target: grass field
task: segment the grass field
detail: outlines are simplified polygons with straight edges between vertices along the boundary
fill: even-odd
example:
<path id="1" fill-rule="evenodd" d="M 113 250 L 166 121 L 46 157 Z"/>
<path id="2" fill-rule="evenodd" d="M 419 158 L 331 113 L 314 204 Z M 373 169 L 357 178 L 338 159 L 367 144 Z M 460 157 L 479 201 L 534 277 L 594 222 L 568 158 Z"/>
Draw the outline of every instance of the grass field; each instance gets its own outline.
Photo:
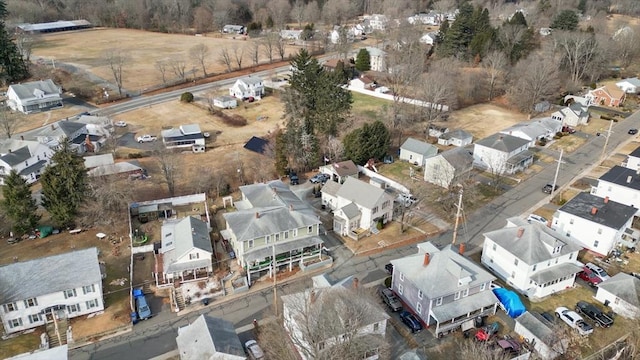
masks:
<path id="1" fill-rule="evenodd" d="M 448 120 L 437 125 L 446 126 L 446 127 L 463 129 L 473 134 L 474 140 L 481 139 L 515 124 L 527 120 L 527 115 L 492 104 L 478 104 L 459 110 L 452 112 Z"/>

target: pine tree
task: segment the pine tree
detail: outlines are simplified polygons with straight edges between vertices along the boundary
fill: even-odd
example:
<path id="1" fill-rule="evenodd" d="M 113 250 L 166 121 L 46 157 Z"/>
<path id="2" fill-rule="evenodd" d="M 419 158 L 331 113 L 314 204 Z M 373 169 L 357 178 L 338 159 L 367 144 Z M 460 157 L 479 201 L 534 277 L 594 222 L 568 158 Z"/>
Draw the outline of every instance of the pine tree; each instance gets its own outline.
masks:
<path id="1" fill-rule="evenodd" d="M 75 217 L 82 202 L 86 200 L 87 190 L 86 180 L 87 176 L 82 158 L 74 154 L 69 146 L 68 142 L 64 141 L 61 148 L 52 156 L 51 160 L 52 164 L 46 167 L 40 179 L 42 186 L 42 205 L 50 214 L 52 219 L 57 226 L 63 227 L 71 225 Z"/>
<path id="2" fill-rule="evenodd" d="M 5 179 L 5 185 L 2 189 L 3 199 L 0 203 L 0 205 L 12 223 L 12 231 L 18 236 L 32 231 L 36 226 L 40 217 L 37 213 L 37 206 L 36 201 L 32 196 L 30 188 L 26 181 L 13 169 Z"/>
<path id="3" fill-rule="evenodd" d="M 13 82 L 25 79 L 29 76 L 28 68 L 26 63 L 6 29 L 4 21 L 8 13 L 6 9 L 6 5 L 4 0 L 0 0 L 0 82 Z"/>
<path id="4" fill-rule="evenodd" d="M 575 11 L 569 10 L 563 10 L 555 16 L 552 23 L 550 27 L 553 29 L 572 31 L 577 29 L 579 21 L 579 18 Z"/>
<path id="5" fill-rule="evenodd" d="M 369 52 L 364 48 L 363 48 L 359 50 L 359 51 L 356 58 L 355 67 L 357 70 L 362 72 L 367 71 L 371 69 L 371 66 L 370 62 L 371 60 Z"/>
<path id="6" fill-rule="evenodd" d="M 345 153 L 345 157 L 350 159 L 359 165 L 364 165 L 370 158 L 381 159 L 387 154 L 390 143 L 390 133 L 385 125 L 379 120 L 369 124 L 365 124 L 360 128 L 354 130 L 345 136 L 343 142 Z"/>

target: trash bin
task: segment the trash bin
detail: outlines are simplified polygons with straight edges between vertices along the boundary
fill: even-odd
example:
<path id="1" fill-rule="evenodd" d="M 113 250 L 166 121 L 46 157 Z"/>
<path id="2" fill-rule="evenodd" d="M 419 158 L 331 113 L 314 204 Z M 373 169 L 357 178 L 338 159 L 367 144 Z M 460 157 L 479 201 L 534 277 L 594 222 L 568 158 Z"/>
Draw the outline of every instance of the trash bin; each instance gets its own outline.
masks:
<path id="1" fill-rule="evenodd" d="M 204 298 L 201 300 L 203 305 L 205 305 L 205 306 L 209 304 L 210 300 L 209 298 Z"/>
<path id="2" fill-rule="evenodd" d="M 132 312 L 130 315 L 132 323 L 132 324 L 136 324 L 138 321 L 138 317 L 136 312 Z"/>
<path id="3" fill-rule="evenodd" d="M 476 328 L 480 328 L 480 327 L 484 326 L 484 318 L 481 316 L 477 316 L 475 319 L 475 326 Z"/>

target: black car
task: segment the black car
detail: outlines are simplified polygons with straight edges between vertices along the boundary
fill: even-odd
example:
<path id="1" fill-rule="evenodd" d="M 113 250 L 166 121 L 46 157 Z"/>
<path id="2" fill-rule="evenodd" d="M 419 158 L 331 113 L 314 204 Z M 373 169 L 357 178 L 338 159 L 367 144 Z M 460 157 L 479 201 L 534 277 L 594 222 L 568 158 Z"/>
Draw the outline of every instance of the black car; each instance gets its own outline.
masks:
<path id="1" fill-rule="evenodd" d="M 540 316 L 550 323 L 552 324 L 555 323 L 555 317 L 551 314 L 547 312 L 543 312 L 539 314 L 541 315 Z"/>
<path id="2" fill-rule="evenodd" d="M 610 327 L 614 322 L 612 318 L 600 310 L 599 308 L 592 304 L 584 301 L 579 301 L 576 305 L 575 311 L 580 314 L 582 314 L 587 318 L 593 321 L 596 326 L 606 328 Z"/>
<path id="3" fill-rule="evenodd" d="M 558 185 L 555 185 L 555 187 L 551 184 L 546 184 L 542 189 L 543 192 L 547 194 L 551 194 L 552 190 L 552 188 L 554 192 L 558 190 Z"/>
<path id="4" fill-rule="evenodd" d="M 409 327 L 413 334 L 414 333 L 419 332 L 423 329 L 421 324 L 415 316 L 411 313 L 407 311 L 401 311 L 400 316 L 401 320 Z"/>
<path id="5" fill-rule="evenodd" d="M 628 132 L 629 135 L 634 135 L 638 134 L 638 129 L 634 128 L 632 130 L 631 128 Z"/>
<path id="6" fill-rule="evenodd" d="M 389 263 L 385 265 L 385 269 L 387 273 L 392 275 L 393 273 L 393 264 Z"/>
<path id="7" fill-rule="evenodd" d="M 297 174 L 298 173 L 292 172 L 290 173 L 289 174 L 290 184 L 293 185 L 298 185 L 299 183 L 299 178 Z"/>

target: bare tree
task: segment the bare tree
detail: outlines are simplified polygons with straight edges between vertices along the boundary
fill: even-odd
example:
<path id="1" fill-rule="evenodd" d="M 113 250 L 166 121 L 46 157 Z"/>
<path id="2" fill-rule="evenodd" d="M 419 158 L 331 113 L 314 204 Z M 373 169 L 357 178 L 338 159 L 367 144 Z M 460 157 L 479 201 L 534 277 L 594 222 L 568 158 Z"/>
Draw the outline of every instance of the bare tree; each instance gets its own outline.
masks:
<path id="1" fill-rule="evenodd" d="M 180 80 L 184 81 L 186 78 L 186 64 L 185 60 L 180 57 L 176 57 L 169 58 L 169 64 L 173 72 Z"/>
<path id="2" fill-rule="evenodd" d="M 291 6 L 288 0 L 271 0 L 268 7 L 270 10 L 270 15 L 273 21 L 274 27 L 277 31 L 278 30 L 284 29 L 284 25 L 285 25 L 291 12 Z"/>
<path id="3" fill-rule="evenodd" d="M 629 31 L 621 31 L 617 36 L 613 36 L 613 40 L 610 44 L 612 45 L 612 53 L 616 54 L 621 67 L 626 68 L 640 57 L 640 28 L 634 28 L 628 27 Z"/>
<path id="4" fill-rule="evenodd" d="M 264 55 L 268 57 L 269 61 L 269 63 L 273 63 L 274 54 L 277 42 L 279 41 L 279 33 L 269 32 L 262 40 Z"/>
<path id="5" fill-rule="evenodd" d="M 257 337 L 260 343 L 269 344 L 271 346 L 265 346 L 263 350 L 266 356 L 271 359 L 294 360 L 298 360 L 299 356 L 293 347 L 286 331 L 281 324 L 283 320 L 279 319 L 276 321 L 272 321 L 264 323 L 261 322 L 255 332 L 257 332 Z"/>
<path id="6" fill-rule="evenodd" d="M 175 197 L 177 181 L 179 177 L 181 160 L 180 155 L 174 152 L 170 149 L 165 148 L 162 144 L 158 143 L 154 152 L 155 157 L 157 158 L 163 179 L 167 186 L 170 196 Z"/>
<path id="7" fill-rule="evenodd" d="M 242 63 L 244 55 L 244 47 L 236 45 L 235 44 L 232 48 L 233 55 L 235 62 L 238 66 L 237 70 L 241 70 L 242 68 Z"/>
<path id="8" fill-rule="evenodd" d="M 558 61 L 547 54 L 533 54 L 518 63 L 512 73 L 511 85 L 508 90 L 508 97 L 511 104 L 517 107 L 522 111 L 531 112 L 535 103 L 549 98 L 555 94 L 559 87 Z"/>
<path id="9" fill-rule="evenodd" d="M 276 45 L 276 49 L 278 54 L 280 58 L 280 60 L 284 60 L 285 59 L 286 51 L 286 43 L 285 39 L 281 38 L 278 38 L 275 45 Z"/>
<path id="10" fill-rule="evenodd" d="M 415 97 L 430 105 L 416 107 L 420 110 L 420 115 L 430 124 L 443 110 L 445 105 L 451 110 L 457 104 L 456 95 L 456 85 L 449 80 L 452 78 L 457 78 L 458 70 L 453 59 L 443 59 L 433 63 L 428 73 L 419 76 L 416 82 L 415 89 Z"/>
<path id="11" fill-rule="evenodd" d="M 20 53 L 27 63 L 30 60 L 33 47 L 39 42 L 39 38 L 36 38 L 34 35 L 22 32 L 16 32 L 14 37 L 14 41 Z"/>
<path id="12" fill-rule="evenodd" d="M 513 57 L 515 53 L 514 49 L 521 41 L 525 35 L 527 30 L 525 26 L 516 24 L 505 24 L 498 30 L 497 42 L 505 55 L 513 65 L 516 61 Z"/>
<path id="13" fill-rule="evenodd" d="M 99 172 L 88 178 L 88 186 L 89 194 L 92 200 L 84 203 L 82 210 L 83 217 L 87 219 L 87 222 L 92 223 L 99 221 L 106 224 L 114 224 L 121 221 L 127 215 L 123 215 L 122 209 L 126 207 L 134 198 L 135 187 L 130 184 L 123 185 L 122 181 L 131 181 L 129 180 L 119 180 L 116 175 L 106 175 L 108 174 Z"/>
<path id="14" fill-rule="evenodd" d="M 302 23 L 304 19 L 305 15 L 305 8 L 306 8 L 305 4 L 303 0 L 296 0 L 291 10 L 290 17 L 291 19 L 296 21 L 298 23 L 298 27 L 302 27 Z"/>
<path id="15" fill-rule="evenodd" d="M 7 107 L 3 105 L 0 105 L 0 127 L 3 133 L 7 138 L 11 138 L 17 129 L 22 120 L 18 114 L 13 112 Z"/>
<path id="16" fill-rule="evenodd" d="M 352 45 L 352 41 L 349 37 L 347 28 L 344 26 L 337 29 L 338 36 L 335 43 L 333 44 L 333 48 L 338 55 L 339 58 L 343 60 L 347 60 L 347 57 Z"/>
<path id="17" fill-rule="evenodd" d="M 489 342 L 467 341 L 464 341 L 458 353 L 458 358 L 463 359 L 486 360 L 506 360 L 511 359 L 511 356 L 500 348 L 499 347 L 493 348 L 490 346 Z"/>
<path id="18" fill-rule="evenodd" d="M 163 84 L 166 84 L 166 74 L 168 70 L 168 66 L 169 66 L 166 60 L 159 60 L 155 62 L 155 66 L 156 68 L 161 74 Z"/>
<path id="19" fill-rule="evenodd" d="M 227 72 L 231 72 L 232 70 L 232 55 L 228 48 L 226 47 L 221 47 L 218 54 L 218 62 L 221 64 L 226 66 L 227 70 Z"/>
<path id="20" fill-rule="evenodd" d="M 252 41 L 249 48 L 250 54 L 251 59 L 254 66 L 257 66 L 259 63 L 260 57 L 261 43 L 258 41 Z"/>
<path id="21" fill-rule="evenodd" d="M 341 160 L 344 154 L 344 146 L 341 140 L 333 136 L 329 136 L 326 143 L 325 152 L 325 157 L 331 161 L 337 161 Z"/>
<path id="22" fill-rule="evenodd" d="M 190 48 L 189 53 L 193 61 L 197 63 L 201 68 L 203 72 L 203 77 L 207 77 L 206 65 L 206 61 L 209 55 L 209 47 L 202 43 L 197 44 Z"/>
<path id="23" fill-rule="evenodd" d="M 193 17 L 193 25 L 195 28 L 197 33 L 202 33 L 207 32 L 210 30 L 213 23 L 213 15 L 209 9 L 205 6 L 201 5 L 195 9 Z"/>
<path id="24" fill-rule="evenodd" d="M 496 51 L 492 51 L 483 58 L 481 63 L 483 71 L 486 77 L 489 90 L 488 101 L 492 100 L 497 87 L 504 78 L 505 71 L 507 66 L 507 59 L 503 52 Z"/>
<path id="25" fill-rule="evenodd" d="M 118 90 L 119 95 L 122 95 L 123 79 L 123 68 L 128 60 L 127 54 L 122 53 L 122 51 L 113 49 L 107 51 L 104 56 L 111 71 Z"/>
<path id="26" fill-rule="evenodd" d="M 560 54 L 561 58 L 561 65 L 569 74 L 571 80 L 575 83 L 585 78 L 589 71 L 593 69 L 599 55 L 599 45 L 594 34 L 575 32 L 559 32 L 553 35 L 554 45 L 554 50 Z"/>
<path id="27" fill-rule="evenodd" d="M 305 8 L 304 11 L 304 20 L 311 23 L 315 22 L 319 19 L 321 12 L 319 7 L 317 1 L 314 0 L 307 3 Z"/>

